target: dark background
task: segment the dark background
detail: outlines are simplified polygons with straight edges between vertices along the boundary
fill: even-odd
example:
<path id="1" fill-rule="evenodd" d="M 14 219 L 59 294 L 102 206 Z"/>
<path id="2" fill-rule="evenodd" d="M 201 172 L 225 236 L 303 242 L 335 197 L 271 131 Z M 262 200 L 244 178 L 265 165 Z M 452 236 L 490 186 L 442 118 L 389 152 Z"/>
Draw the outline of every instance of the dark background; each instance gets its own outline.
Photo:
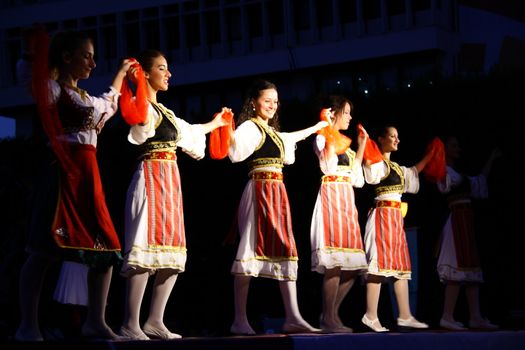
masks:
<path id="1" fill-rule="evenodd" d="M 401 143 L 392 160 L 410 167 L 421 158 L 428 142 L 446 131 L 457 134 L 463 147 L 464 169 L 467 174 L 478 174 L 492 149 L 497 146 L 504 154 L 494 165 L 489 181 L 490 199 L 475 201 L 478 245 L 481 253 L 485 282 L 481 290 L 482 312 L 494 322 L 508 328 L 524 327 L 523 270 L 521 261 L 524 240 L 520 217 L 523 174 L 521 162 L 523 151 L 521 119 L 524 115 L 523 90 L 524 72 L 495 71 L 487 76 L 449 79 L 436 82 L 432 85 L 416 85 L 409 90 L 375 92 L 366 96 L 342 89 L 327 92 L 346 94 L 354 103 L 353 119 L 347 135 L 355 140 L 355 127 L 360 121 L 372 135 L 379 125 L 389 122 L 397 126 Z M 233 225 L 237 203 L 247 180 L 247 170 L 243 164 L 232 164 L 228 159 L 196 161 L 178 150 L 182 184 L 188 251 L 186 271 L 179 276 L 165 314 L 165 322 L 172 330 L 187 336 L 210 336 L 227 334 L 233 315 L 232 277 L 229 272 L 237 245 L 224 242 Z M 34 136 L 26 139 L 6 139 L 1 141 L 1 247 L 2 298 L 0 327 L 3 337 L 12 334 L 18 323 L 18 275 L 25 258 L 24 242 L 38 162 L 45 148 L 36 131 Z M 310 271 L 310 221 L 318 189 L 320 173 L 317 160 L 312 148 L 313 136 L 298 144 L 295 163 L 284 168 L 285 180 L 290 200 L 295 235 L 299 252 L 298 296 L 301 312 L 308 321 L 317 326 L 321 307 L 321 275 Z M 441 314 L 443 291 L 436 272 L 436 245 L 446 214 L 446 206 L 434 185 L 422 176 L 419 194 L 405 194 L 404 199 L 410 204 L 405 227 L 417 229 L 417 262 L 419 271 L 416 316 L 436 328 Z M 123 234 L 123 212 L 127 187 L 135 167 L 135 149 L 126 139 L 128 127 L 117 114 L 106 126 L 99 138 L 98 153 L 107 199 L 117 230 Z M 284 313 L 277 282 L 257 277 L 252 280 L 248 309 L 251 322 L 261 332 L 266 326 L 265 320 L 282 318 Z M 283 100 L 280 114 L 282 131 L 294 131 L 314 124 L 318 119 L 317 101 L 325 91 L 302 100 L 292 97 Z M 64 327 L 63 316 L 69 311 L 50 300 L 59 268 L 58 263 L 47 278 L 45 292 L 41 300 L 43 327 L 50 329 Z M 360 319 L 365 309 L 365 286 L 358 280 L 341 308 L 341 318 L 351 327 L 361 331 Z M 123 297 L 125 282 L 115 268 L 107 313 L 108 322 L 117 330 L 122 320 Z M 363 234 L 367 211 L 373 201 L 369 188 L 355 189 Z M 380 318 L 386 327 L 394 327 L 394 317 L 386 284 L 381 297 Z M 248 85 L 253 78 L 211 83 L 222 89 Z M 457 320 L 466 321 L 466 301 L 462 296 L 458 302 Z M 265 77 L 278 84 L 291 78 L 285 74 Z M 211 116 L 197 115 L 192 122 L 207 122 Z M 145 315 L 149 305 L 149 295 L 145 296 L 142 308 Z M 242 101 L 230 107 L 238 114 Z M 169 105 L 169 93 L 159 100 Z M 183 119 L 178 106 L 169 106 Z M 179 93 L 175 87 L 170 89 L 170 95 Z M 183 89 L 200 89 L 197 84 Z"/>

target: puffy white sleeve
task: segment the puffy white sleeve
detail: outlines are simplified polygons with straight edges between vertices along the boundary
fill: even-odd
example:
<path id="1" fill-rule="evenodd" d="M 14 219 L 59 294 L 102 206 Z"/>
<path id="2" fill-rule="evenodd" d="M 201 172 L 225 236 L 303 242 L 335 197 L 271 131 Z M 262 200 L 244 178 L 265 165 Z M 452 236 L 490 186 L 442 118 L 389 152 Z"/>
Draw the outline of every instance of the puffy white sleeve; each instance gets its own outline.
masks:
<path id="1" fill-rule="evenodd" d="M 459 186 L 464 179 L 463 175 L 462 175 L 452 168 L 452 167 L 448 166 L 446 168 L 446 175 L 443 181 L 437 183 L 438 190 L 442 193 L 446 194 L 446 193 L 450 192 L 452 188 Z"/>
<path id="2" fill-rule="evenodd" d="M 387 174 L 388 169 L 387 164 L 383 161 L 375 163 L 369 165 L 364 165 L 363 168 L 365 182 L 368 184 L 378 184 Z"/>
<path id="3" fill-rule="evenodd" d="M 177 144 L 183 151 L 195 159 L 200 159 L 204 158 L 205 154 L 206 146 L 206 136 L 204 128 L 201 124 L 191 124 L 182 119 L 176 117 L 175 119 L 180 130 L 180 138 Z"/>
<path id="4" fill-rule="evenodd" d="M 97 125 L 101 120 L 104 122 L 113 116 L 117 112 L 118 106 L 118 101 L 120 94 L 120 92 L 110 85 L 109 90 L 98 96 L 90 96 L 91 101 L 95 109 L 100 112 L 98 120 L 94 121 Z"/>
<path id="5" fill-rule="evenodd" d="M 191 124 L 178 117 L 175 117 L 175 122 L 179 130 L 179 139 L 176 145 L 179 147 L 186 153 L 195 159 L 201 159 L 205 156 L 206 142 L 206 137 L 203 126 L 200 124 Z M 128 136 L 128 141 L 133 144 L 139 145 L 144 143 L 149 138 L 155 136 L 156 127 L 161 122 L 161 116 L 150 104 L 148 107 L 148 116 L 147 121 L 144 125 L 138 124 L 131 126 Z"/>
<path id="6" fill-rule="evenodd" d="M 144 125 L 138 124 L 131 126 L 128 135 L 128 141 L 133 144 L 138 145 L 142 144 L 149 138 L 155 136 L 155 126 L 159 123 L 160 117 L 159 113 L 149 104 L 148 107 L 148 112 L 147 121 Z"/>
<path id="7" fill-rule="evenodd" d="M 445 179 L 441 182 L 437 183 L 438 190 L 442 193 L 448 193 L 451 189 L 460 185 L 462 181 L 466 178 L 461 174 L 456 171 L 451 167 L 447 166 L 447 171 Z M 488 198 L 488 189 L 487 180 L 484 175 L 481 174 L 477 176 L 467 177 L 467 180 L 470 181 L 471 193 L 471 197 L 481 199 Z"/>
<path id="8" fill-rule="evenodd" d="M 50 79 L 48 82 L 49 92 L 51 100 L 51 101 L 56 102 L 58 99 L 60 95 L 61 89 L 60 85 L 54 80 Z"/>
<path id="9" fill-rule="evenodd" d="M 437 182 L 437 187 L 440 192 L 444 194 L 449 193 L 452 188 L 456 186 L 460 183 L 462 178 L 460 174 L 454 171 L 455 170 L 448 166 L 446 168 L 446 174 L 445 178 L 441 181 Z"/>
<path id="10" fill-rule="evenodd" d="M 471 190 L 471 195 L 473 198 L 482 199 L 488 198 L 488 189 L 487 180 L 485 176 L 481 174 L 480 175 L 471 177 L 467 177 L 470 182 Z"/>
<path id="11" fill-rule="evenodd" d="M 317 135 L 314 142 L 314 150 L 319 160 L 319 164 L 321 171 L 325 174 L 331 174 L 335 173 L 337 169 L 338 159 L 337 155 L 335 153 L 329 154 L 325 150 L 326 145 L 326 141 L 325 137 L 321 135 Z"/>
<path id="12" fill-rule="evenodd" d="M 365 183 L 364 174 L 362 164 L 363 163 L 359 160 L 354 160 L 354 161 L 350 175 L 351 182 L 353 187 L 359 188 L 363 187 Z"/>
<path id="13" fill-rule="evenodd" d="M 118 108 L 118 100 L 121 93 L 111 86 L 108 91 L 98 96 L 92 96 L 86 93 L 84 94 L 75 89 L 67 88 L 67 92 L 75 104 L 80 106 L 93 107 L 95 113 L 92 114 L 94 125 L 102 125 L 115 114 Z M 53 101 L 57 101 L 61 92 L 61 86 L 54 80 L 49 80 L 49 85 L 51 97 Z"/>
<path id="14" fill-rule="evenodd" d="M 404 192 L 407 193 L 411 193 L 416 194 L 419 190 L 420 185 L 419 178 L 419 174 L 415 166 L 411 167 L 407 167 L 401 166 L 405 180 L 405 185 Z"/>
<path id="15" fill-rule="evenodd" d="M 284 164 L 293 164 L 295 161 L 295 151 L 297 147 L 297 142 L 304 140 L 303 136 L 300 132 L 284 133 L 278 132 L 277 134 L 281 137 L 284 145 Z"/>
<path id="16" fill-rule="evenodd" d="M 233 134 L 233 141 L 230 146 L 228 155 L 231 162 L 235 163 L 240 162 L 246 159 L 255 151 L 256 147 L 260 144 L 262 140 L 262 136 L 261 132 L 257 126 L 252 121 L 248 120 L 239 125 L 235 130 Z"/>

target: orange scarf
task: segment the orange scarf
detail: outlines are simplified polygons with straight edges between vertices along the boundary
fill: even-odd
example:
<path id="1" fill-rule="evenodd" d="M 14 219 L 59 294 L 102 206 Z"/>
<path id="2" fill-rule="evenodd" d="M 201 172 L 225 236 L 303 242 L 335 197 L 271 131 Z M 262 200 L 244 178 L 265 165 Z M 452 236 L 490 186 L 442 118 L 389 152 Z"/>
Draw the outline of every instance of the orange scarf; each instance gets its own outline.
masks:
<path id="1" fill-rule="evenodd" d="M 320 118 L 322 121 L 326 121 L 330 124 L 317 132 L 317 133 L 325 137 L 327 146 L 331 145 L 335 148 L 335 152 L 339 155 L 344 153 L 350 146 L 351 142 L 350 138 L 342 134 L 338 130 L 333 127 L 331 119 L 330 120 L 331 113 L 330 109 L 322 109 L 320 113 Z"/>
<path id="2" fill-rule="evenodd" d="M 381 152 L 379 148 L 376 143 L 372 139 L 368 138 L 366 142 L 365 148 L 363 156 L 363 159 L 370 162 L 370 164 L 374 164 L 383 161 L 383 157 Z M 360 124 L 358 124 L 358 129 L 361 135 L 363 132 L 363 126 Z"/>

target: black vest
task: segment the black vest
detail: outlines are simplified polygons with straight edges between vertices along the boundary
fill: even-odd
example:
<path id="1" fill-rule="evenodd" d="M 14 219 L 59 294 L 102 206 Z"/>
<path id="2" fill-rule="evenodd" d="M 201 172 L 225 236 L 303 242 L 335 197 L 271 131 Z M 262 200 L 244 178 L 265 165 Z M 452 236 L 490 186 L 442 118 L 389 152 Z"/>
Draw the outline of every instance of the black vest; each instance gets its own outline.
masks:
<path id="1" fill-rule="evenodd" d="M 376 197 L 383 194 L 391 193 L 395 193 L 402 194 L 404 191 L 405 181 L 401 167 L 396 163 L 389 160 L 384 160 L 388 166 L 388 170 L 387 174 L 378 184 L 372 185 L 375 193 Z"/>
<path id="2" fill-rule="evenodd" d="M 253 118 L 251 120 L 259 129 L 261 131 L 262 137 L 261 143 L 257 146 L 255 150 L 247 159 L 247 163 L 250 169 L 253 170 L 257 168 L 270 166 L 283 167 L 284 161 L 284 145 L 282 139 L 279 137 L 274 129 L 266 125 L 261 123 L 257 119 Z"/>
<path id="3" fill-rule="evenodd" d="M 63 129 L 64 133 L 73 133 L 81 131 L 90 130 L 96 128 L 94 117 L 94 107 L 87 107 L 76 104 L 63 85 L 60 85 L 61 91 L 56 103 L 58 115 Z M 82 97 L 82 89 L 81 94 Z"/>
<path id="4" fill-rule="evenodd" d="M 356 154 L 356 152 L 349 148 L 347 148 L 344 153 L 337 156 L 338 158 L 337 170 L 347 172 L 351 171 L 355 158 Z"/>
<path id="5" fill-rule="evenodd" d="M 155 151 L 176 151 L 176 144 L 180 138 L 180 131 L 175 121 L 175 116 L 173 112 L 164 107 L 152 102 L 150 103 L 159 114 L 160 118 L 155 128 L 155 135 L 147 140 L 144 144 L 140 145 L 142 154 L 144 154 Z"/>

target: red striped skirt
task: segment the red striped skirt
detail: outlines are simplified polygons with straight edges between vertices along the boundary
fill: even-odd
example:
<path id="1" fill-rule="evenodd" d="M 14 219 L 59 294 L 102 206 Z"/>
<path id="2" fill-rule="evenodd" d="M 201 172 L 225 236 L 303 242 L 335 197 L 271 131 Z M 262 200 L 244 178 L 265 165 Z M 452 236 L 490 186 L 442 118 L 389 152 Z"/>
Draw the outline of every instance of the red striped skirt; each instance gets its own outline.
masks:
<path id="1" fill-rule="evenodd" d="M 399 204 L 399 208 L 392 206 L 380 206 L 376 207 L 375 222 L 375 241 L 377 249 L 377 261 L 379 270 L 390 271 L 401 271 L 399 272 L 411 271 L 411 265 L 410 258 L 402 214 Z"/>
<path id="2" fill-rule="evenodd" d="M 255 251 L 257 256 L 274 257 L 297 257 L 297 251 L 292 229 L 292 223 L 288 196 L 282 178 L 282 174 L 276 179 L 265 177 L 266 172 L 255 173 L 252 177 L 255 181 L 255 192 L 257 216 L 257 226 L 256 249 Z"/>
<path id="3" fill-rule="evenodd" d="M 450 206 L 451 210 L 451 219 L 458 268 L 473 268 L 480 267 L 480 261 L 477 248 L 475 236 L 473 211 L 470 202 L 461 202 Z"/>
<path id="4" fill-rule="evenodd" d="M 183 202 L 182 198 L 180 176 L 176 159 L 172 157 L 167 160 L 161 160 L 157 157 L 144 159 L 144 173 L 148 202 L 148 245 L 155 246 L 186 247 L 186 243 L 183 210 Z M 174 157 L 176 153 L 172 153 Z"/>

